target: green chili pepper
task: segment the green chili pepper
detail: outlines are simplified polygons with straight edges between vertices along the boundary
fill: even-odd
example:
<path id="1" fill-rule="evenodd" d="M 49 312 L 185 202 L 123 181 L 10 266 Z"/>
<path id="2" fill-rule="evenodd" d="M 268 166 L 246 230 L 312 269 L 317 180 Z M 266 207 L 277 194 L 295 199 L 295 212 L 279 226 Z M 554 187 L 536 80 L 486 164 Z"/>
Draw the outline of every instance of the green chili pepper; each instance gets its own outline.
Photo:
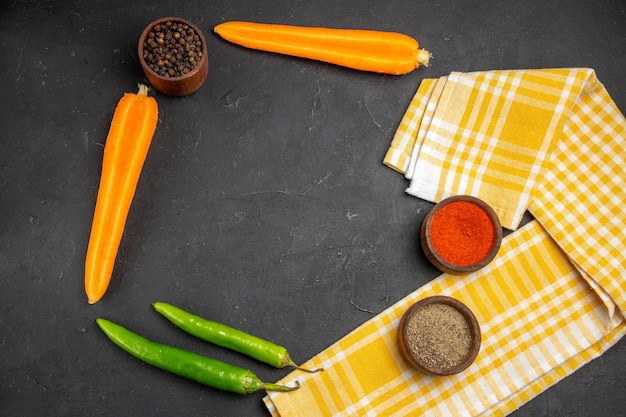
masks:
<path id="1" fill-rule="evenodd" d="M 99 317 L 96 322 L 104 332 L 116 345 L 137 358 L 151 365 L 211 387 L 240 394 L 249 394 L 260 390 L 289 391 L 296 390 L 300 386 L 291 387 L 263 382 L 251 371 L 175 347 L 154 342 L 132 332 L 119 325 Z"/>
<path id="2" fill-rule="evenodd" d="M 308 372 L 317 372 L 323 369 L 309 370 L 299 367 L 291 358 L 286 348 L 223 324 L 207 320 L 172 305 L 156 301 L 153 305 L 154 309 L 184 331 L 200 339 L 241 353 L 278 368 L 289 366 Z"/>

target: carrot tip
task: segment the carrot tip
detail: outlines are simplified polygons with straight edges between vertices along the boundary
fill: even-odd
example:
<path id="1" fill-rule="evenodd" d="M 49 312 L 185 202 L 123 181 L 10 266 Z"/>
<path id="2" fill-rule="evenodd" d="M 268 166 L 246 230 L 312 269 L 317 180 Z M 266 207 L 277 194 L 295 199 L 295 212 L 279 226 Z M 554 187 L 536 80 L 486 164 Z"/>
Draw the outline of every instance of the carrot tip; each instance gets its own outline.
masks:
<path id="1" fill-rule="evenodd" d="M 138 95 L 142 95 L 146 96 L 148 95 L 149 89 L 146 85 L 142 84 L 138 84 Z"/>
<path id="2" fill-rule="evenodd" d="M 432 58 L 432 54 L 426 50 L 422 49 L 418 50 L 417 58 L 417 62 L 418 66 L 421 66 L 428 67 L 429 65 L 430 58 Z"/>
<path id="3" fill-rule="evenodd" d="M 97 303 L 100 299 L 101 298 L 96 298 L 88 297 L 88 302 L 89 304 L 93 304 Z"/>

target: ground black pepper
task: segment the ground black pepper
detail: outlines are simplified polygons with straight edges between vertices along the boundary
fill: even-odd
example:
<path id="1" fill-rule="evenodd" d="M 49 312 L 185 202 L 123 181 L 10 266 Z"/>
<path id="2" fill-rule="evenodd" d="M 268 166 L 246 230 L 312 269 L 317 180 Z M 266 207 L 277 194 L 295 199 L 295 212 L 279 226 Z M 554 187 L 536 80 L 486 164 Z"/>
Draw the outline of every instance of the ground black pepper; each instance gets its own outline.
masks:
<path id="1" fill-rule="evenodd" d="M 412 353 L 430 367 L 441 369 L 448 369 L 458 365 L 466 358 L 470 350 L 472 340 L 470 327 L 463 314 L 453 307 L 442 303 L 432 303 L 419 308 L 410 319 L 407 325 L 407 332 L 408 344 Z"/>
<path id="2" fill-rule="evenodd" d="M 148 66 L 155 72 L 160 75 L 167 78 L 178 77 L 188 73 L 199 63 L 203 54 L 202 49 L 203 45 L 199 36 L 193 28 L 187 24 L 174 21 L 167 21 L 162 24 L 157 24 L 153 26 L 149 32 L 143 45 L 143 57 Z"/>

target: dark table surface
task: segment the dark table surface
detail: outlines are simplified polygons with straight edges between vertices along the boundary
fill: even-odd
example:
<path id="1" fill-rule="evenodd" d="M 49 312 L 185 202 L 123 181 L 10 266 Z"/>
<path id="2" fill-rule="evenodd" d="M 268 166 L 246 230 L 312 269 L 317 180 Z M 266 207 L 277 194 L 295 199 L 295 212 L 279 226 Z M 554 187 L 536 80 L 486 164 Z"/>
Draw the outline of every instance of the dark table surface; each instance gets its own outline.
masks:
<path id="1" fill-rule="evenodd" d="M 0 128 L 0 415 L 5 416 L 83 415 L 100 416 L 268 416 L 259 393 L 244 397 L 213 390 L 145 365 L 113 346 L 94 324 L 95 317 L 107 317 L 152 338 L 253 369 L 266 380 L 276 380 L 287 374 L 198 341 L 173 328 L 151 309 L 152 302 L 165 300 L 288 346 L 297 362 L 304 362 L 370 318 L 439 274 L 418 250 L 417 229 L 431 204 L 406 195 L 404 178 L 381 162 L 404 111 L 422 78 L 444 76 L 453 71 L 555 67 L 593 67 L 623 113 L 626 109 L 626 5 L 623 0 L 451 1 L 434 0 L 285 2 L 279 1 L 19 1 L 3 0 L 0 10 Z M 103 147 L 117 100 L 145 80 L 135 49 L 140 33 L 149 22 L 163 16 L 180 16 L 195 22 L 208 37 L 210 70 L 205 85 L 190 97 L 174 98 L 155 93 L 160 109 L 158 126 L 133 202 L 108 293 L 100 303 L 88 305 L 83 288 L 84 262 L 100 173 Z M 211 28 L 227 19 L 399 31 L 414 36 L 435 55 L 431 66 L 403 76 L 384 76 L 240 48 L 216 37 Z M 520 408 L 513 416 L 623 416 L 626 409 L 626 339 L 609 351 Z"/>

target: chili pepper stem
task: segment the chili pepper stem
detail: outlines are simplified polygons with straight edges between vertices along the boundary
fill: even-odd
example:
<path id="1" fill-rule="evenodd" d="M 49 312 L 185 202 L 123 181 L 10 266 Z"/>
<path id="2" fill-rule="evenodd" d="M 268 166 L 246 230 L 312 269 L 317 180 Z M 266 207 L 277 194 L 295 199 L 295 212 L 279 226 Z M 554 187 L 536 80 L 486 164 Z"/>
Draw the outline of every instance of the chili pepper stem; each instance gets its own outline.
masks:
<path id="1" fill-rule="evenodd" d="M 296 385 L 293 387 L 272 383 L 263 383 L 263 389 L 270 391 L 286 392 L 295 390 L 299 388 L 300 387 L 300 383 L 296 381 Z"/>
<path id="2" fill-rule="evenodd" d="M 272 391 L 285 392 L 292 391 L 297 389 L 301 386 L 297 380 L 295 383 L 296 385 L 293 387 L 272 383 L 262 381 L 260 378 L 251 371 L 248 371 L 243 379 L 242 388 L 245 395 L 249 394 L 254 393 L 261 390 Z"/>
<path id="3" fill-rule="evenodd" d="M 303 371 L 309 373 L 315 373 L 325 370 L 322 368 L 312 369 L 308 369 L 301 367 L 294 362 L 291 358 L 287 352 L 284 360 L 280 367 L 281 368 L 289 366 L 301 371 Z"/>
<path id="4" fill-rule="evenodd" d="M 320 372 L 324 370 L 324 368 L 309 369 L 303 368 L 299 366 L 294 363 L 289 364 L 294 368 L 301 371 L 309 373 L 315 373 Z"/>

